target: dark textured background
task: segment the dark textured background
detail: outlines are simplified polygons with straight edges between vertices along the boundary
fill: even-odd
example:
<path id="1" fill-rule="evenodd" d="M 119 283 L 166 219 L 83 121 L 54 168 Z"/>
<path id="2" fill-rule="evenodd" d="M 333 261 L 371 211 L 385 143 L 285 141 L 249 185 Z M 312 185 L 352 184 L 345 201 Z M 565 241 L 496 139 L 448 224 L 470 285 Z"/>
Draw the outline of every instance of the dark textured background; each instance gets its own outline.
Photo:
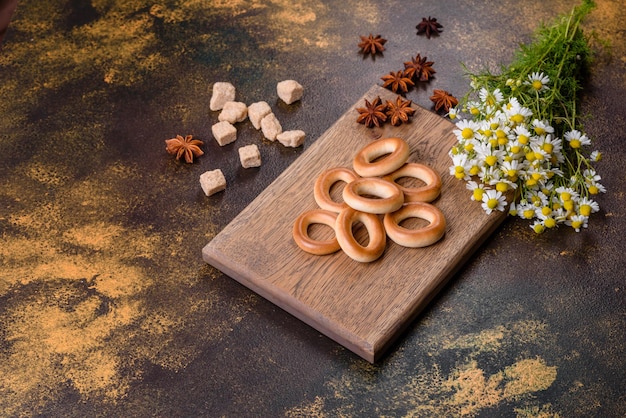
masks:
<path id="1" fill-rule="evenodd" d="M 263 1 L 21 0 L 0 52 L 0 416 L 546 416 L 622 416 L 626 414 L 624 259 L 625 238 L 624 163 L 626 71 L 625 12 L 619 0 L 601 0 L 583 27 L 610 45 L 597 56 L 582 102 L 586 131 L 605 158 L 597 167 L 609 192 L 598 199 L 602 210 L 592 218 L 588 229 L 578 234 L 566 226 L 537 237 L 524 221 L 508 219 L 413 324 L 379 364 L 369 364 L 202 262 L 200 249 L 265 188 L 373 84 L 419 52 L 435 62 L 436 78 L 408 93 L 407 98 L 430 109 L 429 95 L 437 87 L 462 97 L 468 87 L 460 62 L 475 70 L 506 64 L 519 43 L 528 41 L 533 30 L 576 4 L 568 1 L 435 2 L 419 1 Z M 214 81 L 232 81 L 240 101 L 268 100 L 284 128 L 307 131 L 305 147 L 291 150 L 263 140 L 248 122 L 240 125 L 238 142 L 220 149 L 209 132 L 218 115 L 207 107 Z M 164 139 L 189 133 L 205 141 L 205 154 L 193 166 L 176 161 L 164 151 Z M 198 185 L 200 173 L 221 167 L 229 183 L 225 192 L 207 199 Z M 307 89 L 302 101 L 288 107 L 276 99 L 275 83 L 291 77 Z M 385 53 L 373 59 L 358 54 L 358 36 L 372 32 L 388 39 Z M 251 143 L 259 144 L 264 162 L 260 169 L 240 169 L 236 148 Z M 416 35 L 415 26 L 425 16 L 437 16 L 445 32 L 430 39 Z"/>

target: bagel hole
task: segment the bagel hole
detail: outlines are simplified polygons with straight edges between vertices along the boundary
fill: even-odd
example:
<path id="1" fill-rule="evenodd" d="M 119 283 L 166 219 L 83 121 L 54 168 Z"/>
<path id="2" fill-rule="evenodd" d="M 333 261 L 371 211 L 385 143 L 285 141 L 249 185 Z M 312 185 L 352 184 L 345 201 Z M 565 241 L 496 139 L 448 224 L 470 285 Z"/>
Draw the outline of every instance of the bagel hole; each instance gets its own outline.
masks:
<path id="1" fill-rule="evenodd" d="M 341 203 L 343 202 L 343 198 L 342 196 L 343 190 L 347 183 L 343 181 L 339 180 L 334 183 L 331 186 L 329 190 L 329 194 L 331 198 L 334 202 Z"/>
<path id="2" fill-rule="evenodd" d="M 395 182 L 399 185 L 406 188 L 418 188 L 426 186 L 425 182 L 417 178 L 409 176 L 404 176 L 396 179 Z"/>
<path id="3" fill-rule="evenodd" d="M 391 155 L 391 152 L 390 152 L 383 154 L 379 156 L 378 156 L 370 161 L 370 163 L 375 163 L 383 160 Z"/>
<path id="4" fill-rule="evenodd" d="M 334 229 L 324 224 L 315 223 L 308 226 L 307 232 L 309 237 L 314 240 L 319 241 L 332 240 L 335 236 Z"/>
<path id="5" fill-rule="evenodd" d="M 426 220 L 418 217 L 408 217 L 400 222 L 399 225 L 400 226 L 407 229 L 412 229 L 414 230 L 424 228 L 426 227 L 431 223 Z"/>
<path id="6" fill-rule="evenodd" d="M 355 239 L 361 246 L 366 247 L 369 243 L 369 235 L 365 226 L 362 222 L 358 221 L 352 224 L 352 232 Z"/>

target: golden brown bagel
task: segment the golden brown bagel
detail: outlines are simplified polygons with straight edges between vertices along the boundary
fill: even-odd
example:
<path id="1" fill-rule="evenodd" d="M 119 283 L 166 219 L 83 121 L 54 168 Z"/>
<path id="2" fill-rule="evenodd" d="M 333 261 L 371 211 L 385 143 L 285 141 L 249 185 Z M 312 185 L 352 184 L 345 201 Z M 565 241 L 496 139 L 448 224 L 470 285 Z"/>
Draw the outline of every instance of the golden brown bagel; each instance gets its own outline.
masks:
<path id="1" fill-rule="evenodd" d="M 360 262 L 372 262 L 379 258 L 383 253 L 386 246 L 386 235 L 382 223 L 377 215 L 360 212 L 349 207 L 342 210 L 337 217 L 335 225 L 336 236 L 342 250 L 351 258 Z M 360 245 L 354 237 L 352 229 L 353 225 L 359 221 L 364 225 L 369 235 L 369 242 L 367 246 Z"/>
<path id="2" fill-rule="evenodd" d="M 446 227 L 446 221 L 442 212 L 437 208 L 429 203 L 419 202 L 406 203 L 401 209 L 391 213 L 386 214 L 383 221 L 386 232 L 390 239 L 400 245 L 405 247 L 416 248 L 432 245 L 443 237 Z M 427 220 L 430 224 L 424 228 L 416 229 L 409 229 L 398 225 L 404 220 L 411 217 L 415 217 Z"/>
<path id="3" fill-rule="evenodd" d="M 336 238 L 325 240 L 315 240 L 310 237 L 308 233 L 308 227 L 312 224 L 321 224 L 329 226 L 334 230 L 337 216 L 337 213 L 332 212 L 320 209 L 314 209 L 302 213 L 295 221 L 293 229 L 293 238 L 297 245 L 303 250 L 309 253 L 317 255 L 325 255 L 333 253 L 339 250 L 340 246 Z"/>
<path id="4" fill-rule="evenodd" d="M 410 151 L 409 146 L 405 141 L 400 138 L 394 137 L 389 137 L 372 142 L 360 150 L 355 157 L 353 161 L 353 167 L 355 172 L 362 177 L 370 177 L 383 176 L 389 174 L 398 169 L 405 164 L 409 157 Z M 379 158 L 381 158 L 377 161 L 373 161 Z"/>
<path id="5" fill-rule="evenodd" d="M 400 208 L 404 202 L 404 197 L 400 189 L 395 183 L 386 181 L 379 178 L 359 178 L 346 185 L 343 191 L 343 199 L 348 206 L 358 211 L 375 214 L 383 214 L 394 211 Z M 374 198 L 364 197 L 366 195 L 376 196 Z"/>
<path id="6" fill-rule="evenodd" d="M 433 169 L 423 164 L 411 163 L 407 163 L 397 170 L 390 174 L 383 177 L 383 179 L 394 183 L 404 192 L 405 202 L 431 202 L 437 198 L 441 191 L 441 178 Z M 426 185 L 419 187 L 411 188 L 405 187 L 397 183 L 396 180 L 403 177 L 412 177 L 423 181 Z"/>
<path id="7" fill-rule="evenodd" d="M 316 180 L 314 187 L 314 198 L 317 204 L 323 209 L 338 213 L 347 206 L 345 202 L 337 202 L 333 201 L 330 195 L 330 190 L 333 184 L 339 181 L 349 183 L 357 179 L 358 175 L 353 171 L 347 168 L 342 167 L 338 167 L 327 170 L 320 174 Z"/>

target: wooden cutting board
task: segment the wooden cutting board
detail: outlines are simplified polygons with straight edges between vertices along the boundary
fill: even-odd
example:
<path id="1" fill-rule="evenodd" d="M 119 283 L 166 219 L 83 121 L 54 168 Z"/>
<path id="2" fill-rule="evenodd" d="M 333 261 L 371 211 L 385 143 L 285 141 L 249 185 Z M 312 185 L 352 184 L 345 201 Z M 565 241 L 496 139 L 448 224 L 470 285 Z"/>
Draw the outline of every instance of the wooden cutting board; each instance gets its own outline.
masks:
<path id="1" fill-rule="evenodd" d="M 373 100 L 376 96 L 393 101 L 398 95 L 375 85 L 226 227 L 203 248 L 203 260 L 370 362 L 375 362 L 498 225 L 507 216 L 501 211 L 487 216 L 479 204 L 470 200 L 470 193 L 463 182 L 448 174 L 451 160 L 447 153 L 456 140 L 453 132 L 454 124 L 432 112 L 414 105 L 416 112 L 410 123 L 396 127 L 386 124 L 381 128 L 369 129 L 355 121 L 358 115 L 355 108 L 364 106 L 364 99 Z M 324 170 L 335 167 L 352 167 L 352 159 L 362 147 L 374 140 L 392 136 L 401 137 L 409 143 L 411 151 L 409 161 L 423 163 L 435 169 L 442 178 L 442 195 L 433 203 L 446 215 L 447 227 L 444 238 L 430 247 L 415 249 L 401 247 L 388 239 L 386 250 L 381 258 L 371 263 L 361 263 L 354 261 L 341 251 L 327 256 L 310 255 L 299 249 L 292 238 L 292 227 L 297 216 L 304 211 L 317 208 L 313 195 L 314 181 Z"/>

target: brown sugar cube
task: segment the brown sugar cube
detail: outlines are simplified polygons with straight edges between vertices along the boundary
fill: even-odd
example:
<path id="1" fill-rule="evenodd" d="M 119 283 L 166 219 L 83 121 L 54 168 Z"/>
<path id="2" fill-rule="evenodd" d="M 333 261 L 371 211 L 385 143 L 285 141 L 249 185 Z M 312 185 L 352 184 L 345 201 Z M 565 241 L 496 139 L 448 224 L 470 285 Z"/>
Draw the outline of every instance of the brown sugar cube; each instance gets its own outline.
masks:
<path id="1" fill-rule="evenodd" d="M 206 196 L 210 196 L 218 192 L 225 190 L 226 186 L 226 180 L 221 170 L 217 169 L 212 171 L 208 171 L 200 175 L 200 184 Z"/>
<path id="2" fill-rule="evenodd" d="M 248 117 L 256 130 L 261 129 L 261 120 L 266 116 L 272 112 L 271 108 L 267 102 L 263 101 L 259 101 L 248 106 Z"/>
<path id="3" fill-rule="evenodd" d="M 229 101 L 224 104 L 222 110 L 218 116 L 218 121 L 226 121 L 232 124 L 244 121 L 247 117 L 248 112 L 248 108 L 246 104 L 241 102 Z"/>
<path id="4" fill-rule="evenodd" d="M 257 167 L 261 166 L 261 155 L 257 145 L 251 144 L 238 149 L 241 164 L 243 168 Z"/>
<path id="5" fill-rule="evenodd" d="M 277 83 L 277 93 L 280 99 L 281 99 L 287 104 L 291 104 L 301 99 L 303 94 L 303 86 L 294 80 L 285 80 Z"/>
<path id="6" fill-rule="evenodd" d="M 261 121 L 261 129 L 265 138 L 271 141 L 276 141 L 276 136 L 282 132 L 282 127 L 273 112 L 264 117 Z"/>
<path id="7" fill-rule="evenodd" d="M 211 111 L 221 110 L 226 102 L 233 101 L 235 100 L 236 91 L 234 86 L 230 83 L 226 82 L 216 82 L 213 86 L 213 90 L 212 95 L 209 106 Z"/>
<path id="8" fill-rule="evenodd" d="M 222 146 L 229 144 L 233 142 L 237 139 L 237 130 L 232 124 L 227 121 L 222 121 L 213 125 L 211 129 L 214 136 L 219 145 Z"/>
<path id="9" fill-rule="evenodd" d="M 286 147 L 297 147 L 303 144 L 305 139 L 305 132 L 301 130 L 291 130 L 289 131 L 285 131 L 277 135 L 276 138 L 280 143 Z"/>

